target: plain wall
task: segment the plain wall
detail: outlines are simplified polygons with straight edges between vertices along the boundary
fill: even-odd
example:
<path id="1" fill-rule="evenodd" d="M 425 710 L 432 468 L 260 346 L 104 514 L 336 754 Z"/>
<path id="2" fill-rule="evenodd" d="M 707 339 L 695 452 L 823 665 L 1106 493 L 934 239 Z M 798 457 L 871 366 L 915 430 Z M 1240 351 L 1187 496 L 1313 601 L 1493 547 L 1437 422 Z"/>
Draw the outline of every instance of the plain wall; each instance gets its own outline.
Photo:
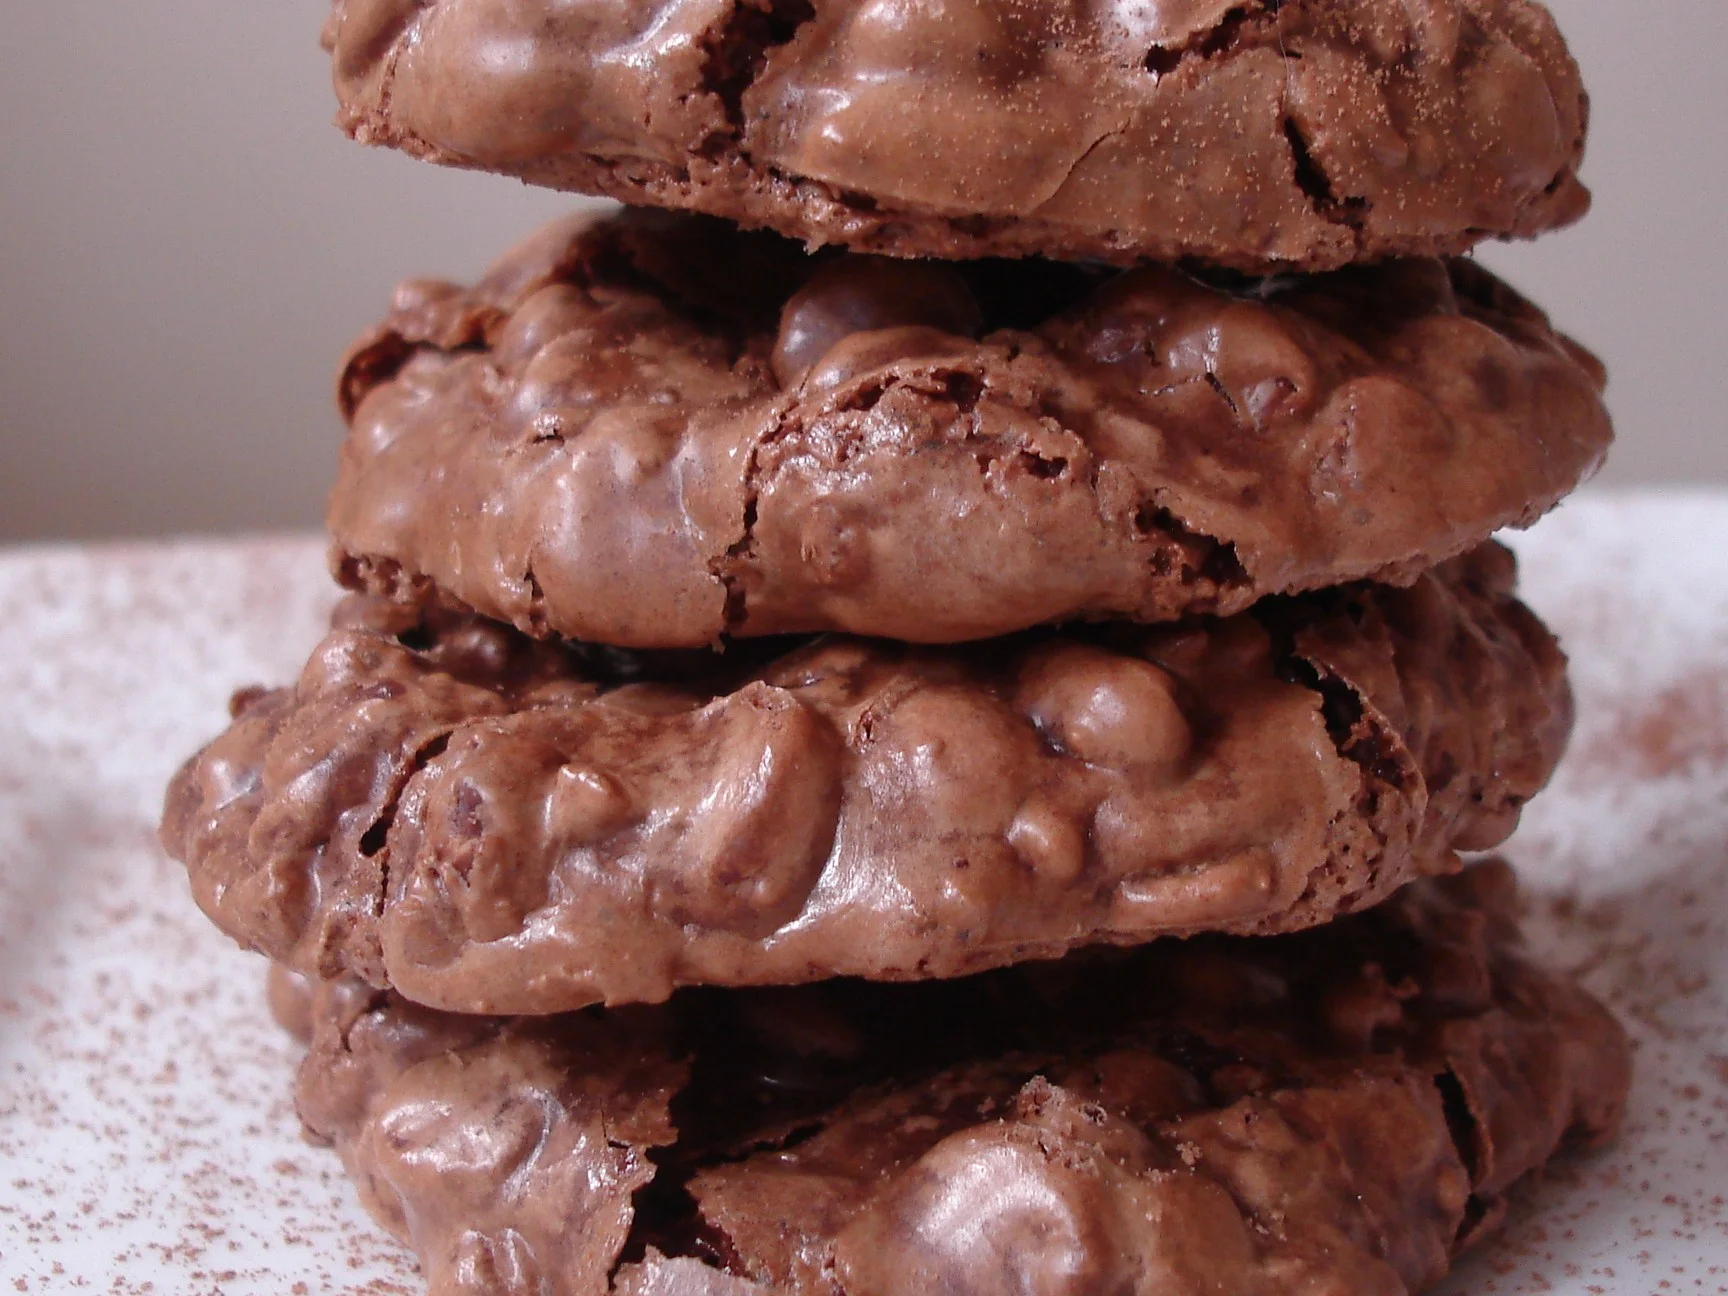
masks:
<path id="1" fill-rule="evenodd" d="M 345 344 L 378 317 L 395 280 L 415 273 L 468 277 L 540 219 L 568 209 L 573 198 L 530 191 L 507 179 L 450 172 L 351 144 L 332 129 L 327 62 L 315 44 L 323 0 L 13 0 L 0 38 L 0 539 L 249 530 L 316 524 L 341 431 L 329 400 L 333 369 Z M 1491 246 L 1483 255 L 1610 362 L 1620 441 L 1606 481 L 1728 481 L 1728 421 L 1722 413 L 1724 292 L 1728 292 L 1728 78 L 1720 63 L 1728 32 L 1726 0 L 1553 0 L 1594 93 L 1595 118 L 1586 177 L 1597 191 L 1596 211 L 1584 225 L 1533 245 Z"/>

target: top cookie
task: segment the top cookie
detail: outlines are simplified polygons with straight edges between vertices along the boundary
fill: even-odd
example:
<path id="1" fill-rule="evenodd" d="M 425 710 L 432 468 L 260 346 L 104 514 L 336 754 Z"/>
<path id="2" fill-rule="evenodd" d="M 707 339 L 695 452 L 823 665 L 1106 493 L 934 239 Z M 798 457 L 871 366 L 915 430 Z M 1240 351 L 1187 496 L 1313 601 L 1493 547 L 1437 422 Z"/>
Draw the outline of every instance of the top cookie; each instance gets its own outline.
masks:
<path id="1" fill-rule="evenodd" d="M 442 162 L 642 204 L 695 209 L 807 240 L 902 256 L 1194 260 L 1244 269 L 1323 269 L 1386 256 L 1459 252 L 1490 236 L 1530 237 L 1581 217 L 1590 199 L 1577 179 L 1588 110 L 1578 71 L 1548 13 L 1530 0 L 940 0 L 663 0 L 633 5 L 577 0 L 334 0 L 324 40 L 333 53 L 340 125 L 353 136 Z"/>

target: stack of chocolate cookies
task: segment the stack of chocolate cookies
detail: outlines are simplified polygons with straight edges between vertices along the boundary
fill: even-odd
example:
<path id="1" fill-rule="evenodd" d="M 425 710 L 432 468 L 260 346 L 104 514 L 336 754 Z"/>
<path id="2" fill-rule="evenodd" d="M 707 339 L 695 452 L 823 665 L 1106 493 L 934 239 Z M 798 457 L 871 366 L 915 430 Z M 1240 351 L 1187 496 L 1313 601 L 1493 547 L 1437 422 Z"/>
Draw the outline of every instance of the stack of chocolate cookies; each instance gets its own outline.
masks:
<path id="1" fill-rule="evenodd" d="M 1610 440 L 1600 365 L 1464 252 L 1484 236 L 1534 235 L 1580 216 L 1585 95 L 1552 20 L 1529 0 L 656 0 L 337 0 L 328 29 L 345 127 L 359 139 L 636 204 L 538 233 L 471 287 L 414 280 L 346 361 L 339 394 L 350 428 L 330 512 L 336 575 L 352 594 L 294 687 L 238 694 L 231 726 L 175 778 L 162 833 L 216 924 L 274 961 L 273 1010 L 309 1044 L 296 1092 L 307 1130 L 339 1151 L 373 1214 L 418 1252 L 434 1293 L 805 1296 L 1402 1293 L 1426 1286 L 1499 1218 L 1509 1188 L 1563 1147 L 1611 1135 L 1628 1086 L 1627 1042 L 1600 1005 L 1523 954 L 1507 866 L 1460 858 L 1503 842 L 1560 757 L 1572 719 L 1562 653 L 1514 593 L 1514 561 L 1489 535 L 1537 518 L 1595 469 Z"/>

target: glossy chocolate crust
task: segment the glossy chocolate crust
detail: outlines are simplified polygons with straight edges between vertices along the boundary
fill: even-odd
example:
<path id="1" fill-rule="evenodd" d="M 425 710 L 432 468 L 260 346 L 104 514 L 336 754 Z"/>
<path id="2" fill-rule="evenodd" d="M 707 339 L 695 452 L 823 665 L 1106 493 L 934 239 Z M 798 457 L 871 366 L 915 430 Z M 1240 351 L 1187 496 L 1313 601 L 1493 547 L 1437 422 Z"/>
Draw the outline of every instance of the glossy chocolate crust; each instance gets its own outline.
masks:
<path id="1" fill-rule="evenodd" d="M 661 1002 L 679 985 L 791 985 L 843 974 L 894 981 L 955 976 L 1082 946 L 1214 930 L 1256 934 L 1305 927 L 1378 900 L 1409 878 L 1454 867 L 1453 851 L 1497 845 L 1557 763 L 1572 719 L 1562 657 L 1548 633 L 1514 598 L 1511 555 L 1491 545 L 1402 590 L 1362 586 L 1268 602 L 1237 618 L 1152 629 L 1113 626 L 1085 636 L 1040 633 L 963 648 L 929 649 L 834 637 L 719 656 L 557 648 L 474 618 L 438 612 L 421 624 L 390 604 L 357 600 L 292 689 L 241 694 L 234 724 L 173 780 L 161 830 L 168 850 L 187 863 L 198 904 L 233 938 L 299 970 L 328 977 L 347 970 L 422 1003 L 455 1011 L 545 1013 L 604 1003 Z"/>
<path id="2" fill-rule="evenodd" d="M 688 208 L 817 243 L 910 257 L 1041 256 L 1118 262 L 1194 260 L 1241 269 L 1328 269 L 1359 260 L 1463 251 L 1486 236 L 1530 236 L 1575 220 L 1589 205 L 1575 173 L 1583 152 L 1588 107 L 1577 69 L 1548 12 L 1530 0 L 708 0 L 661 0 L 629 5 L 588 0 L 334 0 L 324 39 L 333 52 L 340 125 L 354 137 L 436 160 L 645 205 Z"/>
<path id="3" fill-rule="evenodd" d="M 1163 267 L 1118 274 L 1038 263 L 912 264 L 851 255 L 813 259 L 777 236 L 741 234 L 707 219 L 642 213 L 555 225 L 506 256 L 475 289 L 419 281 L 404 286 L 388 321 L 353 350 L 341 391 L 351 425 L 329 514 L 337 575 L 349 586 L 413 602 L 434 587 L 525 631 L 644 648 L 706 646 L 720 637 L 837 630 L 924 643 L 958 642 L 1081 617 L 1163 621 L 1191 613 L 1234 613 L 1265 595 L 1372 578 L 1402 583 L 1507 525 L 1530 523 L 1596 468 L 1611 438 L 1598 363 L 1552 330 L 1542 314 L 1472 262 L 1413 261 L 1305 279 L 1212 286 Z"/>
<path id="4" fill-rule="evenodd" d="M 783 991 L 686 991 L 664 1006 L 521 1020 L 440 1015 L 351 981 L 316 989 L 278 970 L 274 996 L 312 1041 L 297 1084 L 298 1107 L 312 1137 L 335 1144 L 374 1216 L 419 1253 L 433 1296 L 492 1293 L 754 1296 L 1195 1296 L 1396 1295 L 1436 1282 L 1454 1256 L 1498 1222 L 1508 1189 L 1568 1144 L 1597 1144 L 1615 1131 L 1629 1082 L 1628 1042 L 1607 1012 L 1572 982 L 1537 969 L 1520 950 L 1511 871 L 1492 862 L 1450 879 L 1418 882 L 1382 907 L 1315 932 L 1272 938 L 1198 938 L 913 986 L 833 982 Z"/>

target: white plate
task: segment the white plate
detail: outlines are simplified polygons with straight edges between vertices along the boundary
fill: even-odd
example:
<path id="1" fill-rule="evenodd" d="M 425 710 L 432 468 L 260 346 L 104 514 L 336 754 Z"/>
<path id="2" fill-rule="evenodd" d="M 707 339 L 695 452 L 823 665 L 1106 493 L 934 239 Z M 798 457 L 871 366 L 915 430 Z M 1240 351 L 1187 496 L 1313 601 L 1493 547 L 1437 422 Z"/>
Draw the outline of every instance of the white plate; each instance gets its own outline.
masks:
<path id="1" fill-rule="evenodd" d="M 294 1052 L 263 1017 L 260 965 L 214 933 L 190 904 L 180 870 L 163 859 L 152 838 L 161 788 L 176 763 L 222 724 L 224 699 L 236 683 L 291 678 L 317 634 L 331 596 L 315 539 L 18 553 L 0 557 L 0 1271 L 7 1292 L 303 1293 L 419 1291 L 412 1263 L 360 1213 L 331 1155 L 302 1144 L 286 1096 Z M 1534 803 L 1513 852 L 1538 896 L 1537 939 L 1557 957 L 1588 966 L 1588 982 L 1623 1014 L 1639 1042 L 1639 1073 L 1625 1136 L 1614 1150 L 1563 1164 L 1522 1197 L 1504 1238 L 1465 1261 L 1444 1290 L 1463 1293 L 1728 1293 L 1728 619 L 1728 496 L 1596 496 L 1576 501 L 1521 542 L 1527 596 L 1563 634 L 1574 657 L 1581 718 L 1571 758 L 1555 788 Z"/>

